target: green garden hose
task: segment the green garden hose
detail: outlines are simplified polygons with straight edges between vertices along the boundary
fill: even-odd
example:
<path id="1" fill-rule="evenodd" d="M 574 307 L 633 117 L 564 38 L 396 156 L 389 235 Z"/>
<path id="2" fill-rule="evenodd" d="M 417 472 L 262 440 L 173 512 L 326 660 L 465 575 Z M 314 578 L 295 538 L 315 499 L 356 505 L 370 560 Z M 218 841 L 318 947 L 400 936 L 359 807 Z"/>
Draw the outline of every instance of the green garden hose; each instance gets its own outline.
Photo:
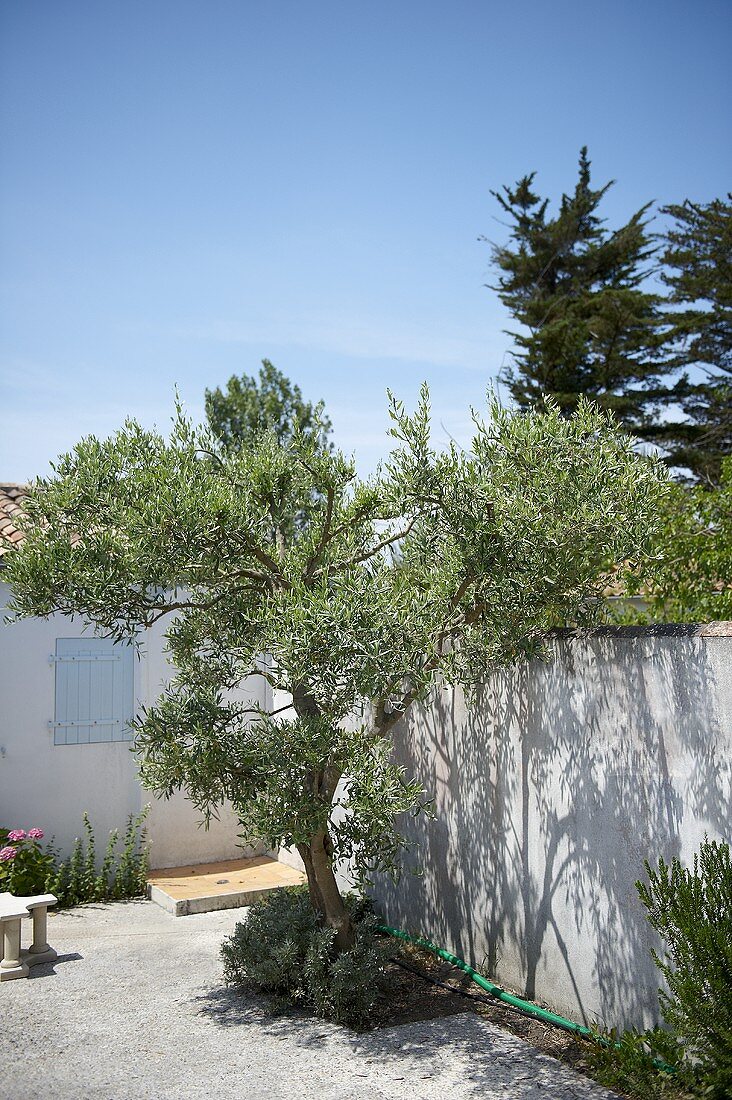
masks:
<path id="1" fill-rule="evenodd" d="M 422 938 L 412 936 L 405 932 L 380 924 L 378 930 L 391 936 L 411 943 L 427 950 L 463 971 L 479 986 L 495 998 L 516 1008 L 525 1014 L 549 1023 L 586 1038 L 593 1038 L 593 1033 L 588 1027 L 578 1024 L 555 1013 L 545 1010 L 530 1002 L 509 993 L 485 978 L 465 962 L 446 950 L 437 946 Z"/>
<path id="2" fill-rule="evenodd" d="M 608 1047 L 620 1048 L 621 1044 L 605 1038 L 586 1027 L 507 992 L 481 975 L 463 960 L 446 950 L 420 937 L 415 937 L 403 931 L 382 924 L 377 926 L 378 931 L 418 946 L 428 951 L 466 973 L 478 986 L 500 1001 L 514 1007 L 524 1014 L 561 1028 L 567 1031 Z M 655 1057 L 653 1061 L 657 1069 L 667 1073 L 675 1073 L 677 1068 Z"/>

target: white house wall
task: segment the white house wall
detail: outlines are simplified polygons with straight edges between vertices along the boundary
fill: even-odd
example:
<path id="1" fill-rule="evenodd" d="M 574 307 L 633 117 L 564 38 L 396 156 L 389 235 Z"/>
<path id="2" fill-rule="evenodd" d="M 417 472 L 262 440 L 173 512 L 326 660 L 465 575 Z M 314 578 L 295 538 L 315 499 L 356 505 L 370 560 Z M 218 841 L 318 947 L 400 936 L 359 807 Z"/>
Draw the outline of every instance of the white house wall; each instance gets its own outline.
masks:
<path id="1" fill-rule="evenodd" d="M 81 621 L 59 616 L 27 620 L 10 625 L 3 623 L 10 594 L 8 585 L 0 581 L 0 827 L 41 827 L 64 854 L 69 854 L 82 829 L 82 815 L 86 810 L 92 823 L 98 846 L 103 847 L 110 829 L 123 830 L 129 816 L 151 803 L 147 824 L 152 866 L 157 868 L 235 858 L 250 852 L 239 847 L 236 817 L 225 807 L 207 831 L 200 825 L 201 816 L 182 795 L 161 801 L 142 789 L 130 742 L 55 745 L 52 726 L 55 703 L 55 665 L 48 659 L 55 651 L 56 639 L 88 636 Z M 135 659 L 135 697 L 137 706 L 151 704 L 175 670 L 166 661 L 162 622 L 147 633 L 143 654 Z M 242 690 L 242 697 L 265 704 L 265 681 L 253 677 Z"/>

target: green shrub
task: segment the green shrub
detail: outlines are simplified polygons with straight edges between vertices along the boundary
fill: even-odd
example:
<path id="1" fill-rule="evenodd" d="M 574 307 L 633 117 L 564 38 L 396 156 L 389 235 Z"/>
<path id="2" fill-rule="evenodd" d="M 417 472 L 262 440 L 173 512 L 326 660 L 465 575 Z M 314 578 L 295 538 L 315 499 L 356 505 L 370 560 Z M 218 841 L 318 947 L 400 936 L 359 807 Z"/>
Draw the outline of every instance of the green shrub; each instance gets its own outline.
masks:
<path id="1" fill-rule="evenodd" d="M 593 1073 L 599 1082 L 607 1087 L 644 1100 L 674 1100 L 695 1095 L 695 1074 L 692 1067 L 685 1063 L 683 1048 L 672 1034 L 660 1028 L 654 1028 L 645 1032 L 629 1029 L 618 1036 L 614 1031 L 596 1035 L 591 1061 Z M 663 1064 L 669 1069 L 660 1069 Z"/>
<path id="2" fill-rule="evenodd" d="M 149 806 L 139 814 L 129 818 L 124 837 L 121 855 L 117 856 L 118 830 L 110 832 L 101 868 L 97 871 L 95 836 L 87 814 L 83 815 L 84 839 L 77 837 L 70 858 L 61 861 L 53 844 L 47 844 L 45 850 L 38 844 L 44 835 L 41 829 L 0 829 L 0 892 L 8 891 L 20 897 L 49 891 L 57 897 L 59 907 L 68 907 L 86 902 L 112 900 L 136 897 L 146 894 L 149 863 L 144 824 Z"/>
<path id="3" fill-rule="evenodd" d="M 55 864 L 47 876 L 44 887 L 58 898 L 59 907 L 69 907 L 87 902 L 117 900 L 142 896 L 146 891 L 149 862 L 144 824 L 148 811 L 147 806 L 141 813 L 128 819 L 121 855 L 117 857 L 118 830 L 110 832 L 101 867 L 97 872 L 95 836 L 87 814 L 83 816 L 84 838 L 77 838 L 71 856 L 66 860 Z"/>
<path id="4" fill-rule="evenodd" d="M 642 1097 L 703 1096 L 723 1100 L 732 1098 L 732 865 L 728 844 L 706 840 L 694 856 L 693 871 L 674 858 L 669 866 L 662 858 L 654 870 L 646 860 L 648 883 L 638 882 L 636 886 L 650 923 L 666 943 L 663 959 L 654 951 L 653 958 L 666 979 L 668 991 L 659 990 L 659 1005 L 667 1031 L 655 1029 L 642 1033 L 630 1029 L 617 1039 L 613 1033 L 600 1037 L 593 1058 L 595 1071 L 602 1083 Z M 659 1063 L 665 1063 L 672 1073 L 659 1069 Z"/>
<path id="5" fill-rule="evenodd" d="M 130 898 L 145 895 L 147 888 L 147 877 L 149 869 L 149 854 L 146 842 L 146 832 L 144 824 L 149 808 L 147 807 L 136 817 L 130 816 L 123 841 L 122 853 L 114 871 L 108 891 L 109 897 L 113 899 Z M 108 866 L 114 866 L 113 860 L 105 860 Z"/>
<path id="6" fill-rule="evenodd" d="M 276 890 L 262 902 L 251 906 L 246 921 L 237 924 L 234 933 L 221 947 L 227 983 L 273 994 L 275 1000 L 305 1007 L 319 1016 L 352 1026 L 365 1026 L 379 993 L 381 976 L 390 948 L 376 933 L 376 920 L 352 894 L 345 899 L 356 927 L 356 942 L 351 950 L 335 955 L 333 930 L 321 926 L 311 906 L 306 887 Z"/>
<path id="7" fill-rule="evenodd" d="M 728 844 L 705 839 L 693 861 L 693 870 L 684 868 L 677 858 L 668 865 L 661 859 L 655 871 L 646 863 L 649 884 L 636 883 L 640 898 L 647 910 L 648 920 L 665 941 L 666 951 L 663 960 L 654 952 L 654 958 L 668 984 L 668 993 L 660 991 L 660 1005 L 664 1021 L 684 1045 L 687 1055 L 697 1063 L 709 1095 L 729 1098 L 732 1094 L 732 863 Z"/>
<path id="8" fill-rule="evenodd" d="M 43 837 L 43 831 L 37 828 L 33 828 L 27 831 L 15 828 L 11 830 L 0 829 L 0 892 L 8 891 L 17 896 L 28 896 L 44 892 L 46 881 L 54 866 L 55 856 L 53 849 L 49 847 L 44 851 L 39 842 Z"/>

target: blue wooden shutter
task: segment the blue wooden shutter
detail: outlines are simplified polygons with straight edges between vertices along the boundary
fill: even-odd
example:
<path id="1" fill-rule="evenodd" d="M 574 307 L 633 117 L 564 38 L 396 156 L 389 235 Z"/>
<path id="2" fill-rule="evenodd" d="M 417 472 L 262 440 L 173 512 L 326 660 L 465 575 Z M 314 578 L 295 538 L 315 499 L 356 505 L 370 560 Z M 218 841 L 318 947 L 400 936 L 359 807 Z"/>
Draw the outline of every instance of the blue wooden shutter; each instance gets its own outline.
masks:
<path id="1" fill-rule="evenodd" d="M 55 657 L 55 693 L 54 744 L 61 745 L 122 741 L 131 739 L 130 723 L 134 715 L 134 656 L 133 647 L 98 638 L 57 639 Z"/>

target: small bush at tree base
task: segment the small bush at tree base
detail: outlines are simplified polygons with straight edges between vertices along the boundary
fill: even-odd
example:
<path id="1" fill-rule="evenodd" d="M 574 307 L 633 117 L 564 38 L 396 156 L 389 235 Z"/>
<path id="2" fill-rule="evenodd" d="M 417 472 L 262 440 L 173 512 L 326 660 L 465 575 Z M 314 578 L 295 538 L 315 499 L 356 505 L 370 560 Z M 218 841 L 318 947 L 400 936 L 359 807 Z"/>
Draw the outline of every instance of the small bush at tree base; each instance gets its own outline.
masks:
<path id="1" fill-rule="evenodd" d="M 346 900 L 356 931 L 355 944 L 350 950 L 336 954 L 334 948 L 335 930 L 320 925 L 305 886 L 276 890 L 262 902 L 251 907 L 246 921 L 237 924 L 234 934 L 222 944 L 225 978 L 228 983 L 273 994 L 276 1000 L 307 1008 L 319 1016 L 350 1026 L 362 1026 L 367 1023 L 379 993 L 380 981 L 390 948 L 376 933 L 376 918 L 366 911 L 361 900 L 349 894 Z"/>

